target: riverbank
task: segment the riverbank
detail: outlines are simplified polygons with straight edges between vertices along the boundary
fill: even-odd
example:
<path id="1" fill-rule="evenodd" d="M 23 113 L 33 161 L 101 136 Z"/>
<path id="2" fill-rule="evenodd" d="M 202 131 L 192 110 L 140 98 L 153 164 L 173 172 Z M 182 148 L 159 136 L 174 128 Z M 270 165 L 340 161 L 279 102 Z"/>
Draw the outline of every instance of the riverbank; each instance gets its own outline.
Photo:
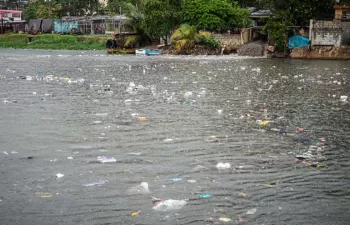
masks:
<path id="1" fill-rule="evenodd" d="M 111 38 L 110 36 L 86 36 L 68 35 L 46 34 L 35 35 L 21 34 L 8 34 L 0 37 L 0 48 L 9 48 L 32 49 L 40 49 L 63 50 L 105 50 L 105 44 L 107 40 Z"/>
<path id="2" fill-rule="evenodd" d="M 290 55 L 290 58 L 301 59 L 330 59 L 345 60 L 349 60 L 350 58 L 350 46 L 314 46 L 310 48 L 308 47 L 302 47 L 293 49 Z"/>

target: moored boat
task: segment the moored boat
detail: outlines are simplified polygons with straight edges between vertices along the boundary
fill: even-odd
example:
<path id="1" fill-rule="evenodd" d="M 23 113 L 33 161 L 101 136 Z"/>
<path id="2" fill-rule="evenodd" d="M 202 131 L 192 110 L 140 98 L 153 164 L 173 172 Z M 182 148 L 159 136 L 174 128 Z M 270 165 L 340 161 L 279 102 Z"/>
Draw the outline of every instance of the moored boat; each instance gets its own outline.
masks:
<path id="1" fill-rule="evenodd" d="M 116 54 L 114 53 L 121 54 L 135 54 L 135 50 L 133 49 L 121 49 L 107 48 L 107 53 L 110 54 Z"/>
<path id="2" fill-rule="evenodd" d="M 136 56 L 151 56 L 160 55 L 164 52 L 161 50 L 151 50 L 147 48 L 143 48 L 145 49 L 140 49 L 136 50 Z"/>

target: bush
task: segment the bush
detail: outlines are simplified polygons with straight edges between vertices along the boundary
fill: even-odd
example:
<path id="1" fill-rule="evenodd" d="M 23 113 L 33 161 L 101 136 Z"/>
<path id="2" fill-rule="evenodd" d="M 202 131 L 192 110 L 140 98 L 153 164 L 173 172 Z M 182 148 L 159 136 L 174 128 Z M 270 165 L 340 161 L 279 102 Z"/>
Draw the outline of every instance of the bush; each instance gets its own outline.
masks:
<path id="1" fill-rule="evenodd" d="M 214 37 L 212 35 L 208 36 L 206 33 L 206 35 L 202 35 L 200 34 L 198 38 L 199 38 L 199 44 L 203 45 L 212 50 L 217 49 L 219 48 L 221 44 L 220 41 L 219 41 Z"/>

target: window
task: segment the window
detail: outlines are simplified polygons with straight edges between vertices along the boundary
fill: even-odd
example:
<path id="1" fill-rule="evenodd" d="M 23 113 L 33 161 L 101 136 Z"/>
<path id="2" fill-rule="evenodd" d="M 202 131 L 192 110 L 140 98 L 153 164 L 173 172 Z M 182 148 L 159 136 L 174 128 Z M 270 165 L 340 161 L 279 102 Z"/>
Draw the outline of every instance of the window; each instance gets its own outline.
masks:
<path id="1" fill-rule="evenodd" d="M 20 18 L 21 16 L 21 14 L 19 13 L 12 13 L 12 17 L 15 18 Z"/>

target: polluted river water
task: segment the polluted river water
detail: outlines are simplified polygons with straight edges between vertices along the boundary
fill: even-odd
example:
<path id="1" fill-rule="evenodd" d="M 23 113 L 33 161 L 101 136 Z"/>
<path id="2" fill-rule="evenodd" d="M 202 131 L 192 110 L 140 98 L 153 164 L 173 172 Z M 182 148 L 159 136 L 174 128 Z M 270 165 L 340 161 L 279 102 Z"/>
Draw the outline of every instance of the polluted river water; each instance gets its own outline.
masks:
<path id="1" fill-rule="evenodd" d="M 159 224 L 239 224 L 256 225 L 289 224 L 342 225 L 350 223 L 350 154 L 349 150 L 350 138 L 350 65 L 350 61 L 318 61 L 279 59 L 243 58 L 228 56 L 163 56 L 157 57 L 109 56 L 100 52 L 22 50 L 0 49 L 0 224 L 50 225 L 55 224 L 73 225 L 134 224 L 154 225 Z"/>

